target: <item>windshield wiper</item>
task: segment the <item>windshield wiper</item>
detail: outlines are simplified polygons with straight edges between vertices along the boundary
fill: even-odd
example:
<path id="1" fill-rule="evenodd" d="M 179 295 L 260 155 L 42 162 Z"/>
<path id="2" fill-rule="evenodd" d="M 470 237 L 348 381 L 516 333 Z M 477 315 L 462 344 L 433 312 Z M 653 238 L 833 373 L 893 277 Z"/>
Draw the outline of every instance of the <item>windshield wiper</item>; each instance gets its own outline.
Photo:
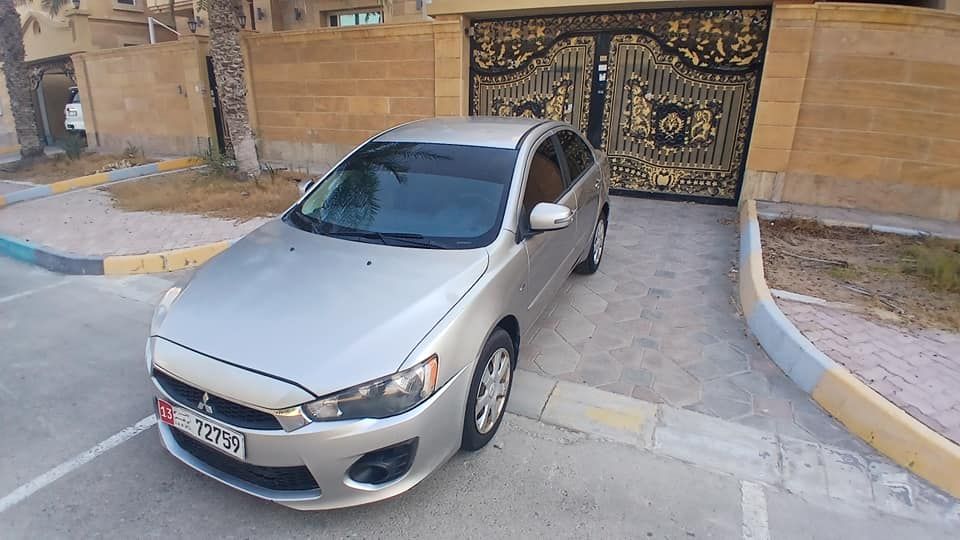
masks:
<path id="1" fill-rule="evenodd" d="M 322 233 L 331 236 L 368 238 L 378 240 L 385 245 L 392 245 L 389 240 L 402 242 L 412 246 L 439 249 L 443 249 L 446 247 L 417 233 L 384 232 L 366 231 L 354 231 L 325 231 Z"/>
<path id="2" fill-rule="evenodd" d="M 435 241 L 429 239 L 420 234 L 414 233 L 386 232 L 388 233 L 377 233 L 382 240 L 387 238 L 408 243 L 410 245 L 439 249 L 445 249 L 445 246 Z"/>
<path id="3" fill-rule="evenodd" d="M 288 220 L 294 222 L 294 225 L 302 230 L 316 234 L 321 234 L 320 227 L 321 229 L 322 224 L 319 219 L 300 211 L 299 208 L 294 208 L 293 211 L 288 214 Z"/>

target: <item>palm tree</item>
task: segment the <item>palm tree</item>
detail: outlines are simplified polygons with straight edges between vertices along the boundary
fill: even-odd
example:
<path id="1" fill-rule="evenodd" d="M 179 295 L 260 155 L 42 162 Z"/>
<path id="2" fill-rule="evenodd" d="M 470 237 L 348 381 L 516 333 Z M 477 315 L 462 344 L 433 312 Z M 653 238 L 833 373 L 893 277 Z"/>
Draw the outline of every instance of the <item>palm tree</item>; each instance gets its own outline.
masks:
<path id="1" fill-rule="evenodd" d="M 26 158 L 43 154 L 44 145 L 40 135 L 33 98 L 33 88 L 28 71 L 24 63 L 25 55 L 20 17 L 15 6 L 24 0 L 0 0 L 0 60 L 3 64 L 3 69 L 17 135 L 21 148 L 21 155 Z M 66 3 L 66 0 L 43 0 L 42 6 L 54 17 Z"/>
<path id="2" fill-rule="evenodd" d="M 245 82 L 245 66 L 240 44 L 238 14 L 241 8 L 234 0 L 200 0 L 198 9 L 205 9 L 208 13 L 210 33 L 210 54 L 212 61 L 220 100 L 221 112 L 225 120 L 236 160 L 237 170 L 245 178 L 259 177 L 260 169 L 254 135 L 250 125 L 249 113 L 246 102 L 247 90 Z"/>

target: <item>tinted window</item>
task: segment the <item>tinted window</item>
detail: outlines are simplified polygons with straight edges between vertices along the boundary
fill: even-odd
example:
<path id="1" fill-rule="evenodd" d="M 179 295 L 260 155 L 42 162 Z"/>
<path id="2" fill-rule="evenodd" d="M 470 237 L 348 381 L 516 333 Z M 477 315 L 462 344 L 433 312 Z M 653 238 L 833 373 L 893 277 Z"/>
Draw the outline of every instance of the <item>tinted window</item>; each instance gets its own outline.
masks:
<path id="1" fill-rule="evenodd" d="M 556 202 L 562 194 L 566 188 L 556 148 L 552 137 L 542 142 L 536 151 L 531 163 L 523 199 L 524 216 L 528 216 L 533 207 L 539 202 Z"/>
<path id="2" fill-rule="evenodd" d="M 580 136 L 570 130 L 564 130 L 557 135 L 564 152 L 571 179 L 575 181 L 588 169 L 593 165 L 594 161 L 593 153 Z"/>
<path id="3" fill-rule="evenodd" d="M 295 226 L 315 233 L 368 242 L 379 242 L 401 246 L 418 246 L 460 249 L 487 245 L 498 234 L 517 154 L 515 150 L 449 145 L 412 143 L 370 143 L 356 152 L 328 175 L 308 197 L 288 214 L 287 221 Z"/>

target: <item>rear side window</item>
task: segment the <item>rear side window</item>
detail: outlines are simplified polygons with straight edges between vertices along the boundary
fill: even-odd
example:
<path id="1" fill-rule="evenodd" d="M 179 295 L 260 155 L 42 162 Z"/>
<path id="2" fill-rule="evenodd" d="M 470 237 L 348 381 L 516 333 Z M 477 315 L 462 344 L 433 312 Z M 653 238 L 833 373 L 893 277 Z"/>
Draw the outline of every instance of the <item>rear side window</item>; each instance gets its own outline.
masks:
<path id="1" fill-rule="evenodd" d="M 594 158 L 591 150 L 579 135 L 569 130 L 565 130 L 558 133 L 558 139 L 563 149 L 568 167 L 571 180 L 575 182 L 580 176 L 594 164 Z"/>

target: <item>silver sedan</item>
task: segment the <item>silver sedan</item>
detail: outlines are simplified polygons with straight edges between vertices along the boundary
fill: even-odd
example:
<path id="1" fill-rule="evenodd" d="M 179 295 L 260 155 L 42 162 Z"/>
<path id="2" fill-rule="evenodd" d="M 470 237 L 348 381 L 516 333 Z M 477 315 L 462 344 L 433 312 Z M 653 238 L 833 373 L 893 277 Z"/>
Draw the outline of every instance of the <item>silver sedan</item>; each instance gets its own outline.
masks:
<path id="1" fill-rule="evenodd" d="M 600 264 L 607 225 L 609 173 L 604 156 L 568 125 L 547 120 L 480 118 L 422 120 L 385 131 L 358 147 L 304 193 L 296 204 L 203 266 L 189 282 L 167 291 L 154 315 L 147 350 L 148 369 L 155 386 L 161 441 L 170 453 L 196 470 L 246 493 L 298 509 L 327 509 L 369 503 L 408 491 L 460 449 L 475 451 L 485 446 L 497 431 L 509 399 L 521 341 L 572 271 L 594 273 Z"/>

